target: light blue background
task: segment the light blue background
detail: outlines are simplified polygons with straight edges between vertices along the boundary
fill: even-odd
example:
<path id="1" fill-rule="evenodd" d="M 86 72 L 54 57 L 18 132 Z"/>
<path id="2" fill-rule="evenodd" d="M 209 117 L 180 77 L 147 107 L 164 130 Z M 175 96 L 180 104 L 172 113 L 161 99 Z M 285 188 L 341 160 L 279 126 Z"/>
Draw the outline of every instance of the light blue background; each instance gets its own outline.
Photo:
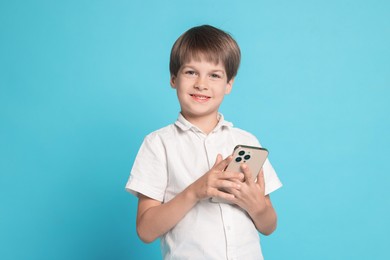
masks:
<path id="1" fill-rule="evenodd" d="M 123 191 L 129 172 L 143 137 L 150 132 L 173 122 L 179 111 L 175 93 L 169 86 L 168 60 L 171 46 L 178 36 L 193 25 L 210 24 L 231 32 L 241 46 L 243 58 L 233 91 L 226 99 L 221 109 L 227 119 L 239 127 L 253 132 L 270 151 L 270 158 L 284 184 L 284 188 L 271 195 L 279 216 L 278 230 L 269 237 L 261 237 L 265 259 L 389 259 L 390 205 L 390 170 L 388 159 L 390 152 L 390 89 L 390 2 L 374 0 L 282 1 L 41 1 L 4 1 L 0 2 L 0 161 L 0 259 L 159 259 L 159 242 L 146 246 L 137 238 L 135 230 L 136 198 Z"/>

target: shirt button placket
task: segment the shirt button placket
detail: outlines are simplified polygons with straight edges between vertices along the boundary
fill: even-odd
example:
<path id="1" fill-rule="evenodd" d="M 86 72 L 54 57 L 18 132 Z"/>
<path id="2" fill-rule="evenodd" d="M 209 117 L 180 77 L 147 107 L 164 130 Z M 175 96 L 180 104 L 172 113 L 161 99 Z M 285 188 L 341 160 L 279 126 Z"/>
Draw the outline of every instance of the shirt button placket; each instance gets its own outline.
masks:
<path id="1" fill-rule="evenodd" d="M 213 149 L 212 142 L 210 139 L 210 134 L 208 137 L 207 135 L 205 139 L 204 140 L 204 145 L 208 162 L 209 166 L 209 170 L 214 165 L 215 161 L 216 158 L 212 158 L 214 153 Z"/>
<path id="2" fill-rule="evenodd" d="M 235 239 L 233 222 L 231 218 L 231 212 L 230 205 L 220 205 L 223 207 L 225 232 L 226 232 L 227 252 L 227 258 L 230 259 L 235 259 L 236 250 L 235 247 Z"/>

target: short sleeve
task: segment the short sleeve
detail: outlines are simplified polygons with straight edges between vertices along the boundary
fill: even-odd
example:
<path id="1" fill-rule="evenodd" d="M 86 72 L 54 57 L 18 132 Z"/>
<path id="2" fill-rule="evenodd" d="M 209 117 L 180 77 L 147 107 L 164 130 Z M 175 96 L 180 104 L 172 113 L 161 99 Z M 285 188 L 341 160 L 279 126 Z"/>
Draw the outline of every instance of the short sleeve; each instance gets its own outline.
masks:
<path id="1" fill-rule="evenodd" d="M 282 184 L 275 171 L 268 158 L 267 158 L 263 166 L 264 179 L 265 185 L 265 195 L 267 195 L 278 189 L 282 187 Z M 257 145 L 260 147 L 262 147 L 258 140 L 256 138 Z"/>
<path id="2" fill-rule="evenodd" d="M 282 187 L 282 184 L 277 175 L 273 167 L 267 158 L 263 166 L 264 177 L 265 185 L 265 195 L 267 195 L 278 189 Z"/>
<path id="3" fill-rule="evenodd" d="M 137 196 L 139 193 L 156 200 L 163 202 L 167 183 L 167 167 L 165 151 L 161 138 L 157 134 L 153 133 L 145 138 L 139 150 L 135 160 L 127 183 L 125 188 L 129 192 Z"/>

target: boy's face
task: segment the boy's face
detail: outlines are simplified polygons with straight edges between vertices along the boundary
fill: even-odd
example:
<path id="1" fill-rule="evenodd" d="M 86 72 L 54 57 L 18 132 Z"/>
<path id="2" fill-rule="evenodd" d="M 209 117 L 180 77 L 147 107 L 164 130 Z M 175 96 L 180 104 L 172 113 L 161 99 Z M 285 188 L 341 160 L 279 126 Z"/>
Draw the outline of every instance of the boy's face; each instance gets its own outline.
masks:
<path id="1" fill-rule="evenodd" d="M 226 72 L 224 67 L 221 63 L 215 64 L 202 60 L 198 61 L 192 60 L 181 67 L 176 76 L 171 76 L 171 86 L 176 89 L 183 116 L 187 118 L 196 119 L 206 118 L 214 116 L 217 116 L 219 107 L 222 102 L 225 95 L 230 93 L 233 83 L 233 78 L 228 83 Z"/>

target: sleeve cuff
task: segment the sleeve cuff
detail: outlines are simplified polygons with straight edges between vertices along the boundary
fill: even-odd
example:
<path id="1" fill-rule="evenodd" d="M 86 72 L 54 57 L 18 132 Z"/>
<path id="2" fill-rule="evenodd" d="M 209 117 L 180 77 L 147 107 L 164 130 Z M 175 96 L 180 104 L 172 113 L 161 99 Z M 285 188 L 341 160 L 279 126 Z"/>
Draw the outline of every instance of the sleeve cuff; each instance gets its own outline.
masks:
<path id="1" fill-rule="evenodd" d="M 164 197 L 164 193 L 153 187 L 144 182 L 138 180 L 134 178 L 130 178 L 125 187 L 126 191 L 138 197 L 139 194 L 142 194 L 153 199 L 158 201 L 163 202 Z"/>

